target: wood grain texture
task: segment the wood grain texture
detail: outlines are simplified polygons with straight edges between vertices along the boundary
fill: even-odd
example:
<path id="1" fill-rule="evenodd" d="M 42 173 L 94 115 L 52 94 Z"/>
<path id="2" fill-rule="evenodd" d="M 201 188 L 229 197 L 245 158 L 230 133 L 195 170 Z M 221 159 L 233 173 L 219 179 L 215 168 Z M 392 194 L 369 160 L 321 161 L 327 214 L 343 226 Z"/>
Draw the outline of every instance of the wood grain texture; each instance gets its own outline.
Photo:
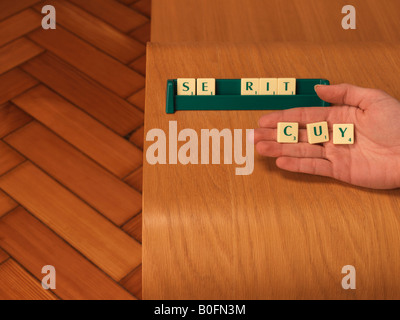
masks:
<path id="1" fill-rule="evenodd" d="M 13 100 L 15 104 L 51 129 L 60 136 L 72 144 L 82 152 L 86 154 L 118 177 L 123 177 L 140 166 L 142 162 L 142 152 L 124 139 L 102 125 L 84 112 L 83 112 L 44 86 L 41 85 Z"/>
<path id="2" fill-rule="evenodd" d="M 102 19 L 123 32 L 128 32 L 149 21 L 148 18 L 124 5 L 121 4 L 114 0 L 87 0 L 83 1 L 79 0 L 72 0 L 70 1 L 76 4 Z"/>
<path id="3" fill-rule="evenodd" d="M 126 289 L 137 297 L 137 298 L 142 299 L 142 265 L 138 266 L 134 271 L 121 281 L 121 283 Z"/>
<path id="4" fill-rule="evenodd" d="M 4 250 L 0 248 L 0 265 L 4 262 L 9 258 L 9 256 Z"/>
<path id="5" fill-rule="evenodd" d="M 129 5 L 135 2 L 137 0 L 117 0 L 120 2 L 126 5 Z"/>
<path id="6" fill-rule="evenodd" d="M 31 60 L 22 67 L 27 72 L 31 74 L 64 97 L 75 104 L 98 120 L 120 135 L 126 135 L 143 123 L 143 113 L 124 100 L 98 84 L 81 73 L 63 61 L 50 54 L 46 53 L 36 58 Z"/>
<path id="7" fill-rule="evenodd" d="M 0 175 L 1 175 L 5 173 L 11 169 L 17 166 L 25 160 L 24 157 L 19 154 L 14 150 L 7 145 L 2 141 L 0 141 Z"/>
<path id="8" fill-rule="evenodd" d="M 129 140 L 137 146 L 142 149 L 143 149 L 144 139 L 144 127 L 141 127 L 135 131 L 130 137 Z"/>
<path id="9" fill-rule="evenodd" d="M 128 101 L 139 108 L 139 109 L 144 111 L 145 103 L 145 88 L 142 89 L 135 93 L 127 99 Z"/>
<path id="10" fill-rule="evenodd" d="M 43 48 L 39 47 L 32 42 L 25 38 L 20 38 L 0 48 L 0 75 L 7 71 L 32 58 L 43 52 Z"/>
<path id="11" fill-rule="evenodd" d="M 0 138 L 2 138 L 11 132 L 19 128 L 32 120 L 32 118 L 20 109 L 11 103 L 7 103 L 0 106 Z"/>
<path id="12" fill-rule="evenodd" d="M 27 161 L 6 175 L 0 177 L 0 187 L 15 200 L 28 210 L 62 237 L 94 263 L 102 269 L 114 279 L 118 281 L 141 262 L 141 245 L 103 217 L 42 171 Z"/>
<path id="13" fill-rule="evenodd" d="M 140 242 L 142 242 L 142 214 L 140 213 L 133 218 L 123 226 L 123 230 L 136 239 Z"/>
<path id="14" fill-rule="evenodd" d="M 116 224 L 121 225 L 136 214 L 141 211 L 141 197 L 140 193 L 131 188 L 116 177 L 111 174 L 46 128 L 37 122 L 32 122 L 20 130 L 8 136 L 5 140 L 11 146 L 37 165 L 46 172 Z"/>
<path id="15" fill-rule="evenodd" d="M 48 0 L 35 7 L 40 11 L 43 5 L 48 4 L 55 6 L 57 9 L 57 23 L 58 23 L 67 29 L 113 57 L 124 63 L 130 62 L 145 53 L 145 47 L 139 42 L 112 27 L 103 21 L 88 13 L 82 9 L 68 1 L 60 0 Z"/>
<path id="16" fill-rule="evenodd" d="M 8 101 L 32 87 L 36 85 L 39 82 L 24 72 L 19 69 L 14 69 L 0 76 L 0 104 L 3 104 Z"/>
<path id="17" fill-rule="evenodd" d="M 0 187 L 0 266 L 11 261 L 21 268 L 21 272 L 12 268 L 0 273 L 0 299 L 43 299 L 32 285 L 32 280 L 40 286 L 42 265 L 55 264 L 57 271 L 57 299 L 134 299 L 141 295 L 141 272 L 136 272 L 134 280 L 129 280 L 130 293 L 121 283 L 141 265 L 141 247 L 138 215 L 141 209 L 141 192 L 127 183 L 126 178 L 138 188 L 143 156 L 142 150 L 129 140 L 133 133 L 143 132 L 144 109 L 145 41 L 149 39 L 149 18 L 129 7 L 134 1 L 123 4 L 115 0 L 0 0 L 0 180 L 4 188 Z M 43 30 L 40 25 L 44 14 L 40 11 L 45 4 L 53 4 L 57 12 L 57 30 Z M 126 100 L 130 96 L 139 106 Z"/>
<path id="18" fill-rule="evenodd" d="M 12 199 L 1 191 L 0 192 L 0 218 L 5 214 L 9 212 L 18 206 L 18 204 Z M 0 257 L 1 255 L 1 249 L 0 251 Z"/>
<path id="19" fill-rule="evenodd" d="M 383 3 L 379 0 L 355 0 L 350 3 L 355 6 L 357 14 L 357 30 L 344 30 L 341 26 L 341 21 L 345 15 L 341 13 L 343 6 L 348 5 L 348 1 L 342 0 L 331 1 L 309 0 L 289 0 L 285 1 L 277 0 L 174 0 L 167 1 L 161 0 L 153 0 L 152 25 L 151 41 L 156 42 L 173 42 L 218 41 L 224 42 L 263 41 L 310 41 L 318 43 L 325 43 L 343 41 L 383 41 L 396 42 L 400 41 L 400 21 L 397 14 L 400 10 L 400 2 L 396 0 L 387 0 Z"/>
<path id="20" fill-rule="evenodd" d="M 136 71 L 145 76 L 146 72 L 146 57 L 144 54 L 143 56 L 137 59 L 133 62 L 130 65 L 130 67 L 134 69 Z"/>
<path id="21" fill-rule="evenodd" d="M 2 0 L 0 3 L 0 20 L 1 20 L 14 14 L 18 13 L 18 12 L 31 6 L 40 1 L 38 0 L 17 0 L 19 1 L 11 0 Z"/>
<path id="22" fill-rule="evenodd" d="M 56 288 L 54 292 L 62 299 L 133 299 L 132 296 L 75 250 L 46 226 L 23 209 L 19 207 L 6 217 L 0 221 L 0 245 L 2 246 L 30 272 L 39 279 L 43 278 L 41 271 L 43 266 L 48 265 L 53 265 L 56 270 Z M 25 285 L 24 281 L 20 278 L 20 284 Z"/>
<path id="23" fill-rule="evenodd" d="M 141 192 L 142 191 L 142 187 L 143 173 L 142 167 L 140 167 L 125 178 L 125 182 L 127 183 L 137 190 Z"/>
<path id="24" fill-rule="evenodd" d="M 70 64 L 83 72 L 110 90 L 122 97 L 127 97 L 136 91 L 144 87 L 144 77 L 134 71 L 111 57 L 100 51 L 74 35 L 60 26 L 48 33 L 46 30 L 40 29 L 30 34 L 29 38 L 61 58 Z"/>
<path id="25" fill-rule="evenodd" d="M 139 27 L 130 33 L 130 36 L 138 40 L 144 44 L 145 44 L 150 41 L 151 33 L 151 24 L 149 23 L 147 23 L 142 26 Z"/>
<path id="26" fill-rule="evenodd" d="M 152 14 L 152 0 L 141 0 L 137 1 L 131 5 L 132 8 L 140 12 L 144 15 L 148 17 L 150 17 Z M 174 5 L 173 3 L 172 5 Z"/>
<path id="27" fill-rule="evenodd" d="M 32 9 L 27 9 L 4 20 L 0 22 L 0 46 L 1 46 L 24 35 L 29 32 L 41 26 L 41 21 L 42 17 Z"/>
<path id="28" fill-rule="evenodd" d="M 57 298 L 51 291 L 43 289 L 41 283 L 20 266 L 15 260 L 11 259 L 0 265 L 0 300 L 57 300 Z"/>
<path id="29" fill-rule="evenodd" d="M 143 196 L 143 299 L 393 299 L 400 299 L 400 254 L 398 247 L 400 240 L 399 200 L 400 190 L 376 191 L 353 187 L 327 178 L 284 172 L 276 168 L 274 159 L 267 159 L 256 156 L 254 173 L 249 176 L 235 176 L 235 165 L 151 165 L 144 163 Z M 150 44 L 148 48 L 145 126 L 145 132 L 158 127 L 168 134 L 168 120 L 177 120 L 179 130 L 192 127 L 200 136 L 200 129 L 223 128 L 237 129 L 256 128 L 259 117 L 267 111 L 191 111 L 165 115 L 165 87 L 167 80 L 187 75 L 193 77 L 234 78 L 290 75 L 297 78 L 327 78 L 333 83 L 347 82 L 367 87 L 383 89 L 400 99 L 400 46 L 376 43 L 323 45 L 277 43 L 253 44 L 187 44 L 175 45 Z M 346 265 L 354 265 L 357 271 L 357 290 L 342 290 L 342 267 Z M 152 142 L 145 142 L 145 151 Z M 280 63 L 265 63 L 273 60 Z"/>

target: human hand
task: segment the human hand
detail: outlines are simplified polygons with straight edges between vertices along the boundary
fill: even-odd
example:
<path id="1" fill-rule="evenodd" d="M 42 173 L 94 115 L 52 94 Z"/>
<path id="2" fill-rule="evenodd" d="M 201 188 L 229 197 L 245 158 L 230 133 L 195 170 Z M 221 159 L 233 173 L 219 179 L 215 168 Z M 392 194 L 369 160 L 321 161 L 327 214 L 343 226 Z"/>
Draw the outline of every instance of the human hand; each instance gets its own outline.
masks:
<path id="1" fill-rule="evenodd" d="M 400 187 L 400 102 L 381 90 L 362 88 L 347 84 L 338 85 L 320 85 L 315 88 L 316 92 L 321 99 L 336 105 L 331 107 L 299 108 L 284 110 L 265 115 L 259 119 L 259 128 L 254 130 L 254 141 L 258 154 L 269 157 L 277 157 L 276 163 L 278 167 L 285 170 L 331 177 L 354 185 L 377 189 L 391 189 Z M 312 145 L 308 143 L 306 128 L 306 123 L 327 121 L 330 134 L 330 141 L 322 144 Z M 277 122 L 299 122 L 299 144 L 281 144 L 276 142 L 277 134 Z M 353 122 L 355 136 L 353 145 L 334 145 L 332 141 L 332 132 L 333 124 L 344 124 Z"/>

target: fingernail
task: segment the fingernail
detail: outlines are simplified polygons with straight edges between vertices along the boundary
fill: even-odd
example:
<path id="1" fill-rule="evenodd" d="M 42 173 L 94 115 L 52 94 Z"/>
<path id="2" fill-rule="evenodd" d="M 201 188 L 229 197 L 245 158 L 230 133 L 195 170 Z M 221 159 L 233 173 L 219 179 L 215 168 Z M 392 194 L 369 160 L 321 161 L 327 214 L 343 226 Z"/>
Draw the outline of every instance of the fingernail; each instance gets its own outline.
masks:
<path id="1" fill-rule="evenodd" d="M 248 142 L 253 143 L 254 143 L 254 130 L 252 130 L 248 133 L 247 138 Z"/>
<path id="2" fill-rule="evenodd" d="M 317 88 L 320 87 L 327 86 L 323 84 L 318 84 L 314 86 L 314 88 L 315 92 Z"/>

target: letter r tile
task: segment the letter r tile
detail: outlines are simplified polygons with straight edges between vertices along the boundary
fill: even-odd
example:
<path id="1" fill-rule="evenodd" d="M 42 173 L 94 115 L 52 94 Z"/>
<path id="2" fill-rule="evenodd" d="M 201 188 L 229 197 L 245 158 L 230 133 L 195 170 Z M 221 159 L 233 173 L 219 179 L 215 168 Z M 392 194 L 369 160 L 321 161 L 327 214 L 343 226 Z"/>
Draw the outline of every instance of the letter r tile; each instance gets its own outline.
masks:
<path id="1" fill-rule="evenodd" d="M 258 95 L 259 93 L 259 87 L 260 79 L 258 78 L 242 78 L 241 81 L 241 95 Z"/>

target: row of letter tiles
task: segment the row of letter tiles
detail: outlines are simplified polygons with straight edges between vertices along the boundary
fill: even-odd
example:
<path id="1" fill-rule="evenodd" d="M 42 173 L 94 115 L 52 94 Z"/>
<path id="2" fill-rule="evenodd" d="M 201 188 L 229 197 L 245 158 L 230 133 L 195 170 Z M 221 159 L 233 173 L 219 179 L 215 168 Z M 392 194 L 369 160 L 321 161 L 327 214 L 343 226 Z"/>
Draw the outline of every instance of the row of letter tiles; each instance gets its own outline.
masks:
<path id="1" fill-rule="evenodd" d="M 299 137 L 299 128 L 298 123 L 286 122 L 281 122 L 277 124 L 277 143 L 298 143 Z M 308 141 L 310 144 L 314 144 L 323 143 L 329 141 L 329 137 L 328 122 L 318 122 L 316 123 L 307 124 L 307 131 Z M 333 124 L 333 144 L 354 144 L 354 124 Z"/>
<path id="2" fill-rule="evenodd" d="M 241 95 L 296 95 L 296 78 L 243 78 L 241 81 Z M 191 78 L 179 78 L 177 81 L 177 95 L 215 95 L 216 82 L 214 78 L 201 78 L 197 79 Z"/>
<path id="3" fill-rule="evenodd" d="M 215 95 L 215 79 L 211 78 L 202 78 L 197 79 L 197 89 L 196 86 L 196 79 L 187 78 L 189 79 L 179 78 L 181 79 L 177 79 L 177 94 L 180 95 L 197 95 L 211 95 Z"/>
<path id="4" fill-rule="evenodd" d="M 296 95 L 296 78 L 242 78 L 241 81 L 241 95 Z"/>

